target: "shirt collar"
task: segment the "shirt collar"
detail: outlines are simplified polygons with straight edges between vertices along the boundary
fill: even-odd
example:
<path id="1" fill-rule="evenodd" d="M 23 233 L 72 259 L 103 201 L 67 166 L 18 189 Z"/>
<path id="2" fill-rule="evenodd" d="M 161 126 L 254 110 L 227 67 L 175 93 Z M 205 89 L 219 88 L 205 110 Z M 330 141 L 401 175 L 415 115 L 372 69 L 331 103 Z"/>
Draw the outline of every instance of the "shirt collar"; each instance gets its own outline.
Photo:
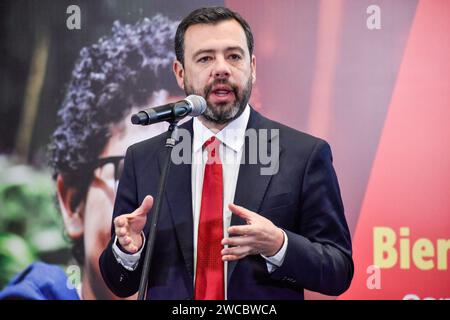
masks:
<path id="1" fill-rule="evenodd" d="M 227 126 L 216 134 L 203 125 L 198 118 L 193 118 L 193 131 L 194 133 L 193 150 L 194 153 L 198 151 L 203 145 L 207 140 L 214 136 L 217 138 L 228 147 L 237 152 L 240 150 L 244 143 L 245 139 L 245 133 L 250 115 L 250 108 L 248 103 L 241 115 L 228 124 Z"/>

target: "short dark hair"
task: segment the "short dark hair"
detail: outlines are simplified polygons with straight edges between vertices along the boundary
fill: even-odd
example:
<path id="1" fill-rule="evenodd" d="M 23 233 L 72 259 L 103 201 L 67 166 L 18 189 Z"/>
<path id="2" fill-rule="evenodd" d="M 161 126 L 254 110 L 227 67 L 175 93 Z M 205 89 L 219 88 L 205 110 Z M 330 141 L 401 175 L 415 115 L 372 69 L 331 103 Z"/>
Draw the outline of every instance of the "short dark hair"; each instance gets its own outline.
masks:
<path id="1" fill-rule="evenodd" d="M 236 12 L 224 7 L 203 7 L 205 8 L 200 8 L 193 11 L 186 17 L 182 20 L 177 29 L 175 37 L 175 51 L 177 60 L 180 61 L 183 66 L 184 64 L 184 39 L 186 30 L 192 25 L 201 24 L 216 24 L 223 21 L 234 19 L 241 25 L 245 33 L 249 52 L 251 58 L 254 48 L 254 38 L 250 26 L 242 16 Z"/>

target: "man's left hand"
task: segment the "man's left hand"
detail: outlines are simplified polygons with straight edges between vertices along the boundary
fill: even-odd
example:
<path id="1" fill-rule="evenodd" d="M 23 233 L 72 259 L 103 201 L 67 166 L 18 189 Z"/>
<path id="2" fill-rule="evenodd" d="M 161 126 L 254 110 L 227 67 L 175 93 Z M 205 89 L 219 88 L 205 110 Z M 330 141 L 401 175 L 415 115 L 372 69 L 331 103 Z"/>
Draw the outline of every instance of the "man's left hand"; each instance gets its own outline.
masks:
<path id="1" fill-rule="evenodd" d="M 281 248 L 284 242 L 284 234 L 282 230 L 274 225 L 271 221 L 258 214 L 238 205 L 230 204 L 229 207 L 232 213 L 237 215 L 246 221 L 247 225 L 232 226 L 228 228 L 229 237 L 222 240 L 222 245 L 226 245 L 231 246 L 222 250 L 222 259 L 225 261 L 239 260 L 249 255 L 261 254 L 267 257 L 275 255 Z"/>

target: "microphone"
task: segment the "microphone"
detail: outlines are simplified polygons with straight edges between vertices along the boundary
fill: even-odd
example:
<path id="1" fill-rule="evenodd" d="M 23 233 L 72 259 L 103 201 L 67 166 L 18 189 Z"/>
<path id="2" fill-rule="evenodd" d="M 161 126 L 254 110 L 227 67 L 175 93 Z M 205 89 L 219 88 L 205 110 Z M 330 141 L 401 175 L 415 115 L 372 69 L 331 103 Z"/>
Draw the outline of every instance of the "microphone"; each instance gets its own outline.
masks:
<path id="1" fill-rule="evenodd" d="M 139 125 L 148 125 L 164 121 L 177 121 L 188 115 L 195 117 L 203 113 L 206 109 L 206 100 L 202 96 L 194 95 L 190 95 L 182 100 L 177 102 L 151 108 L 147 108 L 132 115 L 131 120 L 132 124 Z"/>

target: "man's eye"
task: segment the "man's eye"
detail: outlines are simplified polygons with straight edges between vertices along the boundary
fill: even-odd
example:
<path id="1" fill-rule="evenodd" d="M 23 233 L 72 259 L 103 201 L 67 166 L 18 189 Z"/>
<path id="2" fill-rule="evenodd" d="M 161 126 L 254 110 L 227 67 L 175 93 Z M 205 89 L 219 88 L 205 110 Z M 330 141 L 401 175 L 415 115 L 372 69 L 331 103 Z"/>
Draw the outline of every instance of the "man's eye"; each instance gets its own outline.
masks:
<path id="1" fill-rule="evenodd" d="M 232 54 L 228 57 L 232 60 L 234 61 L 238 61 L 241 60 L 241 56 L 237 54 Z"/>
<path id="2" fill-rule="evenodd" d="M 196 62 L 205 63 L 211 60 L 211 57 L 207 56 L 203 57 L 201 57 L 201 58 L 197 60 L 198 61 Z"/>

